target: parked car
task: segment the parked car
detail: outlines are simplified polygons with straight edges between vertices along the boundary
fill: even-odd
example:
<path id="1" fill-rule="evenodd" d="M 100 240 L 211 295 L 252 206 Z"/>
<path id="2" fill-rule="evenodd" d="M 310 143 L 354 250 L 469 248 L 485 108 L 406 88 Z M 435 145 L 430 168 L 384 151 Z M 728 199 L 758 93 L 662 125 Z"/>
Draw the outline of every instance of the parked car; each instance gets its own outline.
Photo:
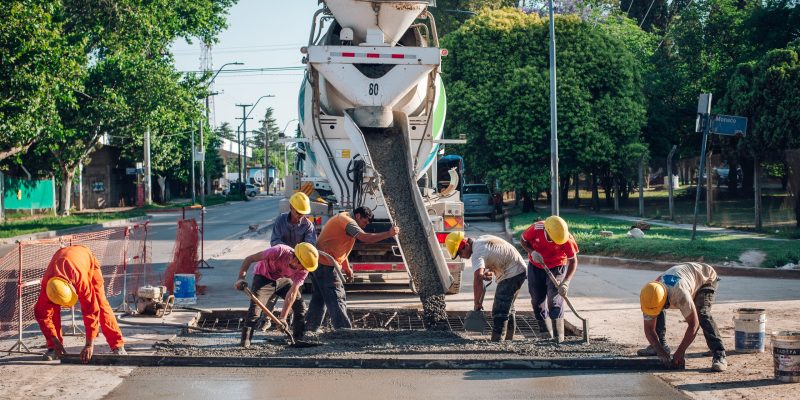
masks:
<path id="1" fill-rule="evenodd" d="M 483 184 L 467 184 L 463 186 L 462 201 L 464 205 L 464 210 L 465 216 L 485 216 L 493 220 L 495 219 L 495 203 L 491 193 L 487 185 Z"/>
<path id="2" fill-rule="evenodd" d="M 247 183 L 245 192 L 247 196 L 251 197 L 255 197 L 258 193 L 259 191 L 257 187 L 251 184 L 248 184 Z"/>

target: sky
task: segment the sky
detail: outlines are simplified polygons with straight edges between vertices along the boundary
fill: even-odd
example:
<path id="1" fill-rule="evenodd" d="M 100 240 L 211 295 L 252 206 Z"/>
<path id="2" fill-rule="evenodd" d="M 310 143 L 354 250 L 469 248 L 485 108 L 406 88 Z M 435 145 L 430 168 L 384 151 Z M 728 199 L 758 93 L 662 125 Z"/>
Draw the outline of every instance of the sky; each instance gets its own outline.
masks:
<path id="1" fill-rule="evenodd" d="M 297 118 L 297 103 L 298 93 L 303 76 L 302 70 L 260 72 L 235 70 L 289 67 L 302 67 L 300 48 L 307 44 L 313 15 L 318 8 L 317 0 L 241 0 L 229 10 L 228 28 L 219 35 L 219 42 L 212 47 L 211 54 L 214 72 L 227 62 L 244 62 L 242 66 L 228 65 L 215 79 L 213 89 L 220 94 L 215 96 L 212 117 L 217 126 L 228 121 L 234 129 L 241 123 L 242 111 L 236 104 L 254 104 L 261 96 L 272 95 L 276 97 L 261 99 L 248 119 L 248 131 L 255 129 L 258 120 L 262 119 L 267 107 L 273 107 L 278 126 L 282 130 L 291 122 L 286 132 L 291 132 L 296 123 L 291 121 Z M 178 71 L 196 71 L 200 69 L 201 48 L 199 43 L 187 44 L 183 39 L 172 45 Z"/>

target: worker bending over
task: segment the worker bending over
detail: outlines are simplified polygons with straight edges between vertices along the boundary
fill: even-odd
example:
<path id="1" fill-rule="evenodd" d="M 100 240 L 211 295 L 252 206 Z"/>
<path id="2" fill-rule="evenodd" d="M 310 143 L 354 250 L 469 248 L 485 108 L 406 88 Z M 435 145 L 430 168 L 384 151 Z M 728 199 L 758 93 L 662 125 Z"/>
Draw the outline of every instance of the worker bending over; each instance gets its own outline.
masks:
<path id="1" fill-rule="evenodd" d="M 522 234 L 521 245 L 529 253 L 528 278 L 528 283 L 534 314 L 540 329 L 540 335 L 546 338 L 552 338 L 554 330 L 556 339 L 559 343 L 564 342 L 563 299 L 568 293 L 569 284 L 575 273 L 577 266 L 578 247 L 573 237 L 569 232 L 566 222 L 558 216 L 550 216 L 544 221 L 537 221 Z M 552 272 L 559 284 L 553 284 L 544 268 Z"/>
<path id="2" fill-rule="evenodd" d="M 251 290 L 259 301 L 263 303 L 276 291 L 276 283 L 278 279 L 286 277 L 290 279 L 292 283 L 291 287 L 286 295 L 279 319 L 285 328 L 289 325 L 285 322 L 291 309 L 295 314 L 293 320 L 293 335 L 302 336 L 305 323 L 304 319 L 306 310 L 302 300 L 296 301 L 300 290 L 309 272 L 317 270 L 319 255 L 317 249 L 309 243 L 301 243 L 296 245 L 294 249 L 288 246 L 280 244 L 269 248 L 262 252 L 249 255 L 242 263 L 235 286 L 236 290 L 243 290 L 247 272 L 251 264 L 258 263 L 254 269 Z M 250 346 L 255 326 L 262 312 L 261 308 L 251 300 L 242 331 L 240 345 L 244 347 Z"/>
<path id="3" fill-rule="evenodd" d="M 356 240 L 365 243 L 374 243 L 397 235 L 400 229 L 395 226 L 391 227 L 388 231 L 379 233 L 367 233 L 362 230 L 372 221 L 373 215 L 371 209 L 364 207 L 359 207 L 351 212 L 342 212 L 331 218 L 324 226 L 318 239 L 318 245 L 319 251 L 330 255 L 332 259 L 326 257 L 320 258 L 320 268 L 311 274 L 314 291 L 309 306 L 306 325 L 306 331 L 315 332 L 320 328 L 325 315 L 326 307 L 331 316 L 331 321 L 334 329 L 351 328 L 351 323 L 347 315 L 345 294 L 343 278 L 352 279 L 353 273 L 348 261 L 348 257 L 353 248 Z M 341 265 L 341 272 L 334 264 Z"/>
<path id="4" fill-rule="evenodd" d="M 712 352 L 712 370 L 718 372 L 727 370 L 726 354 L 719 331 L 711 314 L 711 307 L 714 301 L 719 279 L 714 269 L 708 264 L 687 262 L 673 266 L 654 280 L 646 284 L 640 291 L 640 303 L 644 319 L 644 332 L 649 344 L 647 348 L 639 351 L 639 355 L 657 355 L 665 366 L 684 367 L 686 350 L 694 340 L 698 329 L 702 328 L 707 345 Z M 682 340 L 671 359 L 665 339 L 666 331 L 666 308 L 678 308 L 688 324 Z"/>
<path id="5" fill-rule="evenodd" d="M 317 239 L 314 224 L 306 217 L 311 211 L 310 199 L 304 192 L 296 192 L 289 198 L 289 212 L 281 214 L 274 222 L 269 245 L 274 246 L 281 244 L 294 248 L 298 244 L 304 242 L 316 246 Z M 265 302 L 265 306 L 272 312 L 279 297 L 285 299 L 292 286 L 292 281 L 287 278 L 282 278 L 277 281 L 275 293 Z M 295 300 L 296 304 L 304 305 L 301 292 L 298 292 Z M 271 321 L 267 318 L 262 328 L 265 332 L 271 325 Z M 295 312 L 295 318 L 299 314 Z M 302 314 L 304 317 L 305 309 Z"/>
<path id="6" fill-rule="evenodd" d="M 122 334 L 112 309 L 105 295 L 105 287 L 100 264 L 89 249 L 83 246 L 69 246 L 56 251 L 42 276 L 40 293 L 34 309 L 34 315 L 46 340 L 48 350 L 44 357 L 48 360 L 61 357 L 66 354 L 63 342 L 60 313 L 62 307 L 72 307 L 79 301 L 84 322 L 85 336 L 85 345 L 80 354 L 81 362 L 88 363 L 94 353 L 94 340 L 101 330 L 113 354 L 126 355 Z"/>
<path id="7" fill-rule="evenodd" d="M 471 259 L 475 270 L 473 280 L 474 304 L 474 310 L 479 311 L 483 309 L 482 302 L 485 290 L 484 281 L 490 281 L 493 277 L 497 284 L 492 311 L 493 324 L 491 340 L 495 342 L 503 340 L 512 340 L 516 328 L 514 302 L 526 278 L 525 269 L 525 261 L 513 245 L 498 237 L 490 235 L 484 235 L 474 239 L 465 237 L 464 232 L 458 231 L 449 233 L 444 243 L 453 260 L 458 256 L 464 259 Z"/>

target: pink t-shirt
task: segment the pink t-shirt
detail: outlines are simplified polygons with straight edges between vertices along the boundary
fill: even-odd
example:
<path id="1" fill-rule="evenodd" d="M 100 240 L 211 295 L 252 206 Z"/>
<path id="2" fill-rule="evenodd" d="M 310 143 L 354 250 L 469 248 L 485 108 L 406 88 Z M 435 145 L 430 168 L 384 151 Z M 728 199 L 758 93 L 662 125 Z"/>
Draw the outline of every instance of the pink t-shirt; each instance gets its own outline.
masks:
<path id="1" fill-rule="evenodd" d="M 303 285 L 308 273 L 305 269 L 301 268 L 297 270 L 291 268 L 290 261 L 294 256 L 294 251 L 291 247 L 281 244 L 267 248 L 263 253 L 264 259 L 257 264 L 254 270 L 254 274 L 261 275 L 275 281 L 281 278 L 290 278 L 295 285 Z"/>

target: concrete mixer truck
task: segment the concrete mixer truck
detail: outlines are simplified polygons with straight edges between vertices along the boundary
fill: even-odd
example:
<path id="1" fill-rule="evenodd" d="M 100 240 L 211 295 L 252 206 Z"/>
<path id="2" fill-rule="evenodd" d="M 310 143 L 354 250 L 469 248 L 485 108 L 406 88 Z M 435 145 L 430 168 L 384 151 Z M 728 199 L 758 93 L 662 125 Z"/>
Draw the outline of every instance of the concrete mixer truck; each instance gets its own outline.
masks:
<path id="1" fill-rule="evenodd" d="M 412 290 L 419 293 L 426 308 L 426 298 L 459 292 L 464 262 L 451 260 L 442 249 L 448 231 L 464 230 L 463 207 L 458 190 L 458 173 L 450 172 L 451 180 L 443 190 L 437 190 L 436 158 L 442 143 L 453 142 L 442 138 L 446 109 L 446 95 L 440 76 L 440 63 L 447 50 L 439 48 L 435 22 L 428 9 L 435 1 L 341 0 L 323 0 L 312 21 L 308 44 L 302 50 L 306 72 L 299 96 L 300 148 L 305 158 L 303 172 L 292 179 L 287 194 L 300 190 L 316 194 L 315 188 L 324 188 L 331 196 L 311 196 L 314 201 L 312 218 L 321 226 L 335 212 L 366 206 L 373 210 L 375 220 L 365 230 L 384 231 L 390 223 L 400 226 L 400 236 L 377 244 L 357 244 L 349 258 L 356 280 L 380 281 L 389 273 L 407 274 Z"/>

